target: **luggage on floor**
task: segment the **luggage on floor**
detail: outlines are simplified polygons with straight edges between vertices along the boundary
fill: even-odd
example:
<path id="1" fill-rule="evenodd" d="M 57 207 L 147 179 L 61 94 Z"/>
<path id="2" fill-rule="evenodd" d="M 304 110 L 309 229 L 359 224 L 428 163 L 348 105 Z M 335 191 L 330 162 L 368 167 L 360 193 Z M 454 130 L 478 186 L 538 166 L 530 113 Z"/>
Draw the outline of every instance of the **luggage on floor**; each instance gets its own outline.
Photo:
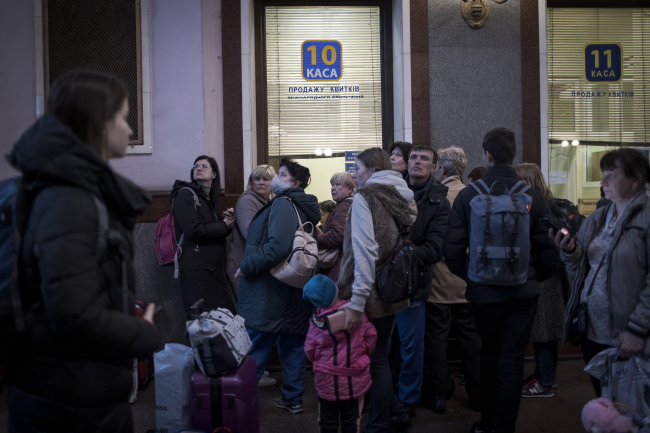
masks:
<path id="1" fill-rule="evenodd" d="M 191 407 L 192 395 L 190 387 L 190 381 L 195 369 L 194 358 L 190 347 L 174 343 L 165 344 L 165 349 L 154 354 L 156 383 L 155 389 L 156 403 L 156 428 L 161 433 L 172 433 L 191 426 Z"/>
<path id="2" fill-rule="evenodd" d="M 256 363 L 252 358 L 247 356 L 238 368 L 225 375 L 215 378 L 208 378 L 199 371 L 195 371 L 191 378 L 192 401 L 191 416 L 193 428 L 211 432 L 220 427 L 228 428 L 234 433 L 259 433 L 259 417 Z"/>

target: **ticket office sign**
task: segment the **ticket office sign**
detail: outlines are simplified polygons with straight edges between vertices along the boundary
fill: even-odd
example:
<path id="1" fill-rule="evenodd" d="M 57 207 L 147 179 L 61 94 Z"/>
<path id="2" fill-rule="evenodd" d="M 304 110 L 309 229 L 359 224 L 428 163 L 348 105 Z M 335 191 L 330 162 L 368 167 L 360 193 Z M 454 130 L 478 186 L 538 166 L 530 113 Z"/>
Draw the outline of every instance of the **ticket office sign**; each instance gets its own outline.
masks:
<path id="1" fill-rule="evenodd" d="M 620 43 L 589 43 L 584 46 L 583 54 L 584 70 L 584 78 L 587 83 L 594 84 L 608 84 L 619 83 L 623 77 L 623 49 Z"/>
<path id="2" fill-rule="evenodd" d="M 342 73 L 342 47 L 339 41 L 310 40 L 303 42 L 301 50 L 302 74 L 302 78 L 307 81 L 337 81 L 341 79 Z"/>

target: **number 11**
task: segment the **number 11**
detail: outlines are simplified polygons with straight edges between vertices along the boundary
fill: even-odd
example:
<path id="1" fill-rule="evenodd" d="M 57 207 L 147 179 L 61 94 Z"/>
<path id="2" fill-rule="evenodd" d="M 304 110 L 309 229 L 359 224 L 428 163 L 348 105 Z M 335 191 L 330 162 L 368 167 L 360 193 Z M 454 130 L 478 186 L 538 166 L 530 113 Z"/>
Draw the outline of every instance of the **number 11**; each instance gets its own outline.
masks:
<path id="1" fill-rule="evenodd" d="M 595 68 L 599 68 L 599 50 L 595 50 L 590 53 L 595 56 L 594 57 L 595 63 Z M 611 50 L 607 50 L 603 53 L 607 56 L 607 68 L 611 68 Z"/>

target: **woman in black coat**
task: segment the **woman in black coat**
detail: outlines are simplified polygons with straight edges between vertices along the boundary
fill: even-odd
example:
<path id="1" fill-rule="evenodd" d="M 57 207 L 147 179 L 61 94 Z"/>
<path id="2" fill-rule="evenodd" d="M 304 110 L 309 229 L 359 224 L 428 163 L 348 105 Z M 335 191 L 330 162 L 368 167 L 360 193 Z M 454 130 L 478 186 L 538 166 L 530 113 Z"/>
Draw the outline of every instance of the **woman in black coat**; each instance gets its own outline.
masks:
<path id="1" fill-rule="evenodd" d="M 133 250 L 132 229 L 138 215 L 144 211 L 151 199 L 141 188 L 111 170 L 107 160 L 125 156 L 131 130 L 126 120 L 129 108 L 126 87 L 114 77 L 94 72 L 74 71 L 63 75 L 54 82 L 49 95 L 46 114 L 27 130 L 13 148 L 8 160 L 23 174 L 17 201 L 17 227 L 23 235 L 21 253 L 18 257 L 19 286 L 28 333 L 20 338 L 25 343 L 9 366 L 9 432 L 96 432 L 109 433 L 133 431 L 132 413 L 128 400 L 132 387 L 133 358 L 146 358 L 162 345 L 162 338 L 153 324 L 153 303 L 148 306 L 143 319 L 135 317 Z"/>
<path id="2" fill-rule="evenodd" d="M 220 209 L 218 197 L 220 190 L 220 178 L 217 164 L 214 158 L 203 155 L 196 158 L 190 174 L 191 182 L 177 180 L 174 185 L 171 196 L 176 237 L 181 246 L 179 261 L 181 293 L 185 310 L 189 316 L 189 308 L 200 299 L 204 300 L 202 308 L 208 310 L 219 308 L 226 308 L 235 314 L 236 308 L 236 295 L 226 275 L 227 262 L 226 247 L 226 237 L 230 233 L 234 219 L 234 211 L 230 209 L 222 215 Z"/>

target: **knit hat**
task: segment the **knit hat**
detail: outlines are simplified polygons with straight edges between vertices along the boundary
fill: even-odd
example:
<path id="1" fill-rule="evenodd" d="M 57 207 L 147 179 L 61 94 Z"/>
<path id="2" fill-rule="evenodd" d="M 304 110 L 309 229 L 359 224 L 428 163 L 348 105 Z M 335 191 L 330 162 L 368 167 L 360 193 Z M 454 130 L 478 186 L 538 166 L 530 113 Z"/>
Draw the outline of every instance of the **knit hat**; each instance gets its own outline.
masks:
<path id="1" fill-rule="evenodd" d="M 338 289 L 333 280 L 323 275 L 319 274 L 310 279 L 303 289 L 303 299 L 309 299 L 316 307 L 323 308 L 327 308 L 332 305 L 338 293 Z"/>

